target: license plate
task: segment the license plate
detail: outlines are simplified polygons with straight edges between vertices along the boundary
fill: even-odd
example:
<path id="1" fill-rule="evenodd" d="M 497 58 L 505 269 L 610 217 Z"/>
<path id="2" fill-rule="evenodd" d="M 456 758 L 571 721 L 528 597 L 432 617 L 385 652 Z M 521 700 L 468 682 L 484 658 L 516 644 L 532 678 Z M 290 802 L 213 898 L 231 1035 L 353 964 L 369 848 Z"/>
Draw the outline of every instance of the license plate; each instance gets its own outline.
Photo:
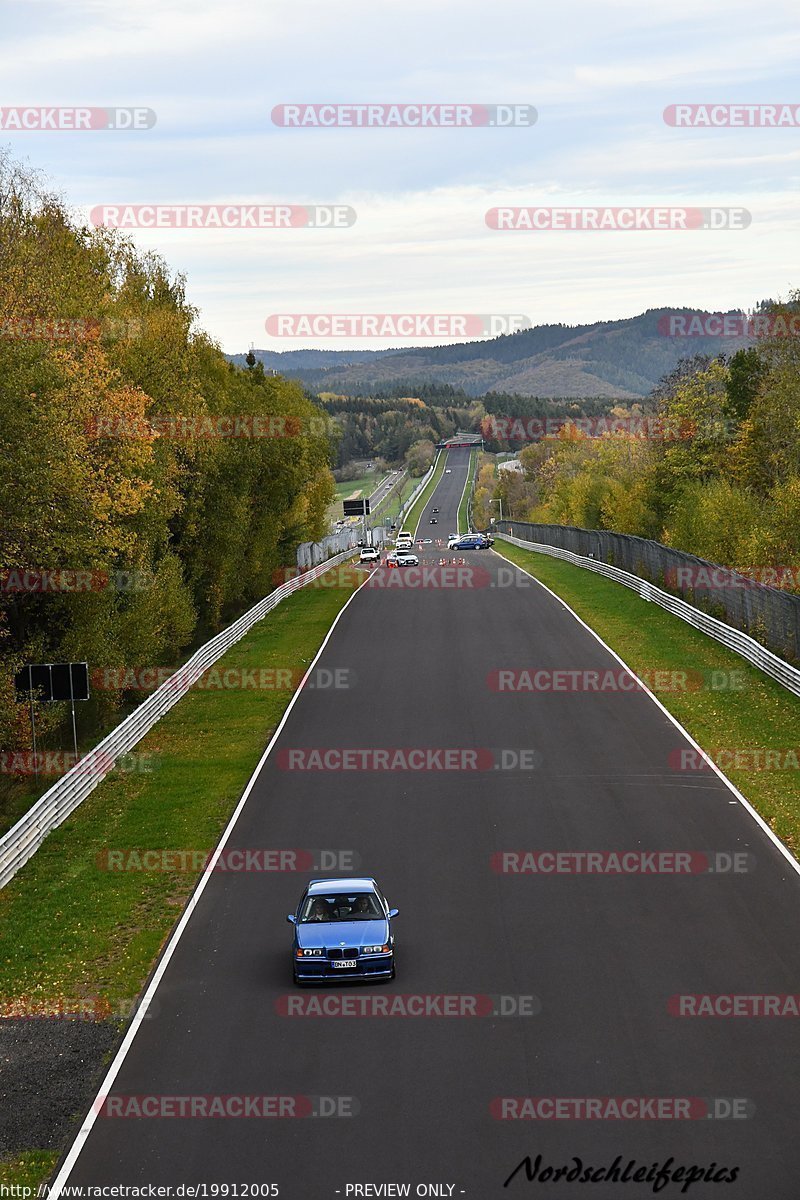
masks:
<path id="1" fill-rule="evenodd" d="M 357 964 L 357 959 L 344 959 L 346 960 L 333 961 L 331 965 L 335 968 L 355 968 Z"/>

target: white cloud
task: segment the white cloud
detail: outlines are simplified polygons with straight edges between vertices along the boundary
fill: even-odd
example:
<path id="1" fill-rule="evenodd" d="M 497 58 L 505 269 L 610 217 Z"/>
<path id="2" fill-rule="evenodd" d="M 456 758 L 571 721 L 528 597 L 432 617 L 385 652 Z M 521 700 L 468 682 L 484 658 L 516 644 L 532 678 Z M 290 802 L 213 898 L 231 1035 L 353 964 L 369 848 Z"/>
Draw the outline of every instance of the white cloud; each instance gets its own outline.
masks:
<path id="1" fill-rule="evenodd" d="M 667 8 L 620 0 L 600 5 L 581 0 L 546 7 L 519 0 L 488 7 L 469 0 L 344 0 L 336 5 L 310 0 L 295 8 L 254 0 L 141 0 L 127 8 L 109 0 L 29 0 L 7 6 L 0 58 L 5 103 L 140 104 L 157 109 L 158 125 L 146 134 L 0 134 L 16 154 L 47 172 L 72 203 L 246 200 L 353 204 L 360 216 L 353 230 L 244 233 L 136 232 L 136 240 L 188 274 L 189 295 L 201 308 L 203 324 L 231 350 L 267 342 L 262 321 L 272 311 L 352 311 L 527 312 L 537 321 L 606 319 L 663 304 L 730 307 L 798 285 L 788 272 L 798 257 L 796 130 L 670 130 L 660 115 L 667 104 L 684 100 L 800 101 L 794 70 L 798 48 L 794 0 L 754 9 L 750 0 L 675 0 Z M 665 202 L 740 204 L 754 212 L 754 225 L 743 234 L 559 235 L 496 234 L 484 227 L 483 212 L 494 204 Z M 530 130 L 321 131 L 275 129 L 268 118 L 273 105 L 291 100 L 412 100 L 527 102 L 539 108 L 539 123 Z"/>

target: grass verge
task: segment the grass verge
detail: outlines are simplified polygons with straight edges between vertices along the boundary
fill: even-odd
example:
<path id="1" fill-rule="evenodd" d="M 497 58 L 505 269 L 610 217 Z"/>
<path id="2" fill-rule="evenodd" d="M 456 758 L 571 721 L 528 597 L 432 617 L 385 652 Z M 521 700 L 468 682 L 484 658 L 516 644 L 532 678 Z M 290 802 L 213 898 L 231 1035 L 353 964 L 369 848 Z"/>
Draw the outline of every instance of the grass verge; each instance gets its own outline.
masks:
<path id="1" fill-rule="evenodd" d="M 311 662 L 337 614 L 360 581 L 357 572 L 332 572 L 286 599 L 211 669 L 205 686 L 192 689 L 135 748 L 151 772 L 111 773 L 0 893 L 0 1003 L 20 1015 L 79 1008 L 117 1017 L 129 1011 L 195 884 L 198 871 L 109 871 L 106 866 L 109 849 L 211 850 L 219 838 L 272 733 L 295 691 L 288 683 L 299 678 Z M 34 1147 L 17 1150 L 0 1160 L 0 1184 L 34 1188 L 51 1174 L 60 1153 Z M 209 679 L 266 681 L 268 686 L 212 687 Z M 255 675 L 224 674 L 255 670 Z"/>
<path id="2" fill-rule="evenodd" d="M 355 587 L 358 572 L 332 572 L 286 599 L 213 667 L 203 686 L 193 688 L 136 747 L 137 762 L 151 770 L 112 772 L 69 819 L 48 837 L 38 852 L 0 894 L 0 1001 L 24 1000 L 26 1005 L 71 1004 L 96 996 L 114 1012 L 123 1012 L 137 994 L 195 883 L 198 871 L 108 871 L 103 857 L 109 849 L 210 850 L 215 845 L 293 692 L 287 673 L 296 680 L 312 660 L 333 621 Z M 247 681 L 235 689 L 211 685 L 210 679 L 225 679 L 225 672 L 254 670 L 262 686 L 253 686 L 252 676 L 227 675 Z M 273 677 L 257 674 L 264 669 L 284 673 Z"/>
<path id="3" fill-rule="evenodd" d="M 796 856 L 800 851 L 800 772 L 795 755 L 800 755 L 800 700 L 733 652 L 654 604 L 644 601 L 628 588 L 572 564 L 499 541 L 494 548 L 527 571 L 561 597 L 637 673 L 747 799 Z M 688 672 L 688 687 L 681 688 L 681 674 Z M 770 766 L 766 751 L 774 751 Z"/>
<path id="4" fill-rule="evenodd" d="M 4 1195 L 33 1196 L 39 1183 L 47 1178 L 54 1170 L 60 1152 L 35 1150 L 14 1154 L 0 1159 L 0 1183 L 3 1187 L 30 1188 L 31 1192 L 5 1192 Z"/>
<path id="5" fill-rule="evenodd" d="M 447 454 L 440 450 L 437 464 L 431 478 L 411 509 L 404 519 L 403 528 L 410 530 L 416 539 L 417 528 L 423 510 L 439 481 L 444 471 Z"/>

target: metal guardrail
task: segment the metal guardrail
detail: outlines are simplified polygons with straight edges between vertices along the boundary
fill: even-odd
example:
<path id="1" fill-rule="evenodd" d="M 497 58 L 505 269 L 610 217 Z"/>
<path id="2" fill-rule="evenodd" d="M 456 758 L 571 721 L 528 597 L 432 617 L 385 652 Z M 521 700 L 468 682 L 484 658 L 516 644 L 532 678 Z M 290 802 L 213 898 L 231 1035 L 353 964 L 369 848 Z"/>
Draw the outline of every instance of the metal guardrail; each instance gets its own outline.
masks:
<path id="1" fill-rule="evenodd" d="M 736 570 L 653 540 L 614 531 L 529 522 L 512 518 L 497 523 L 497 528 L 534 543 L 554 546 L 582 557 L 595 559 L 617 567 L 645 580 L 756 639 L 781 659 L 800 667 L 800 595 L 788 588 L 765 582 L 769 567 Z M 776 579 L 788 569 L 793 580 L 797 577 L 791 568 L 771 568 Z"/>
<path id="2" fill-rule="evenodd" d="M 332 566 L 352 557 L 352 550 L 346 550 L 311 569 L 288 580 L 249 610 L 230 626 L 205 644 L 91 751 L 79 761 L 35 802 L 29 811 L 0 839 L 0 888 L 4 887 L 22 866 L 34 855 L 50 832 L 59 826 L 83 801 L 113 768 L 118 758 L 129 752 L 186 693 L 208 668 L 286 597 L 319 577 Z"/>
<path id="3" fill-rule="evenodd" d="M 370 516 L 373 517 L 380 516 L 383 509 L 387 507 L 394 494 L 397 487 L 408 475 L 407 469 L 404 468 L 400 474 L 400 478 L 392 485 L 384 496 L 371 511 Z"/>
<path id="4" fill-rule="evenodd" d="M 740 655 L 796 695 L 800 695 L 800 671 L 767 649 L 749 635 L 709 615 L 641 578 L 621 569 L 591 558 L 584 557 L 558 547 L 524 540 L 497 530 L 496 536 L 517 546 L 561 559 L 609 578 L 637 592 L 642 599 L 655 603 Z"/>

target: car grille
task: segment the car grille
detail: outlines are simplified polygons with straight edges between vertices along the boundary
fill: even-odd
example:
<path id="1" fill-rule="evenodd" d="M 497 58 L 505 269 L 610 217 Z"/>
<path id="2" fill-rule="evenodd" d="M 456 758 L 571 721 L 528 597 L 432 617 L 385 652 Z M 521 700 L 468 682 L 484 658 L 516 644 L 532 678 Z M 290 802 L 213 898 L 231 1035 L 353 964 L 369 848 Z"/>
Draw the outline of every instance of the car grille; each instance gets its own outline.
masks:
<path id="1" fill-rule="evenodd" d="M 358 958 L 358 948 L 352 947 L 354 948 L 332 948 L 328 951 L 328 955 L 331 960 L 350 959 Z"/>

